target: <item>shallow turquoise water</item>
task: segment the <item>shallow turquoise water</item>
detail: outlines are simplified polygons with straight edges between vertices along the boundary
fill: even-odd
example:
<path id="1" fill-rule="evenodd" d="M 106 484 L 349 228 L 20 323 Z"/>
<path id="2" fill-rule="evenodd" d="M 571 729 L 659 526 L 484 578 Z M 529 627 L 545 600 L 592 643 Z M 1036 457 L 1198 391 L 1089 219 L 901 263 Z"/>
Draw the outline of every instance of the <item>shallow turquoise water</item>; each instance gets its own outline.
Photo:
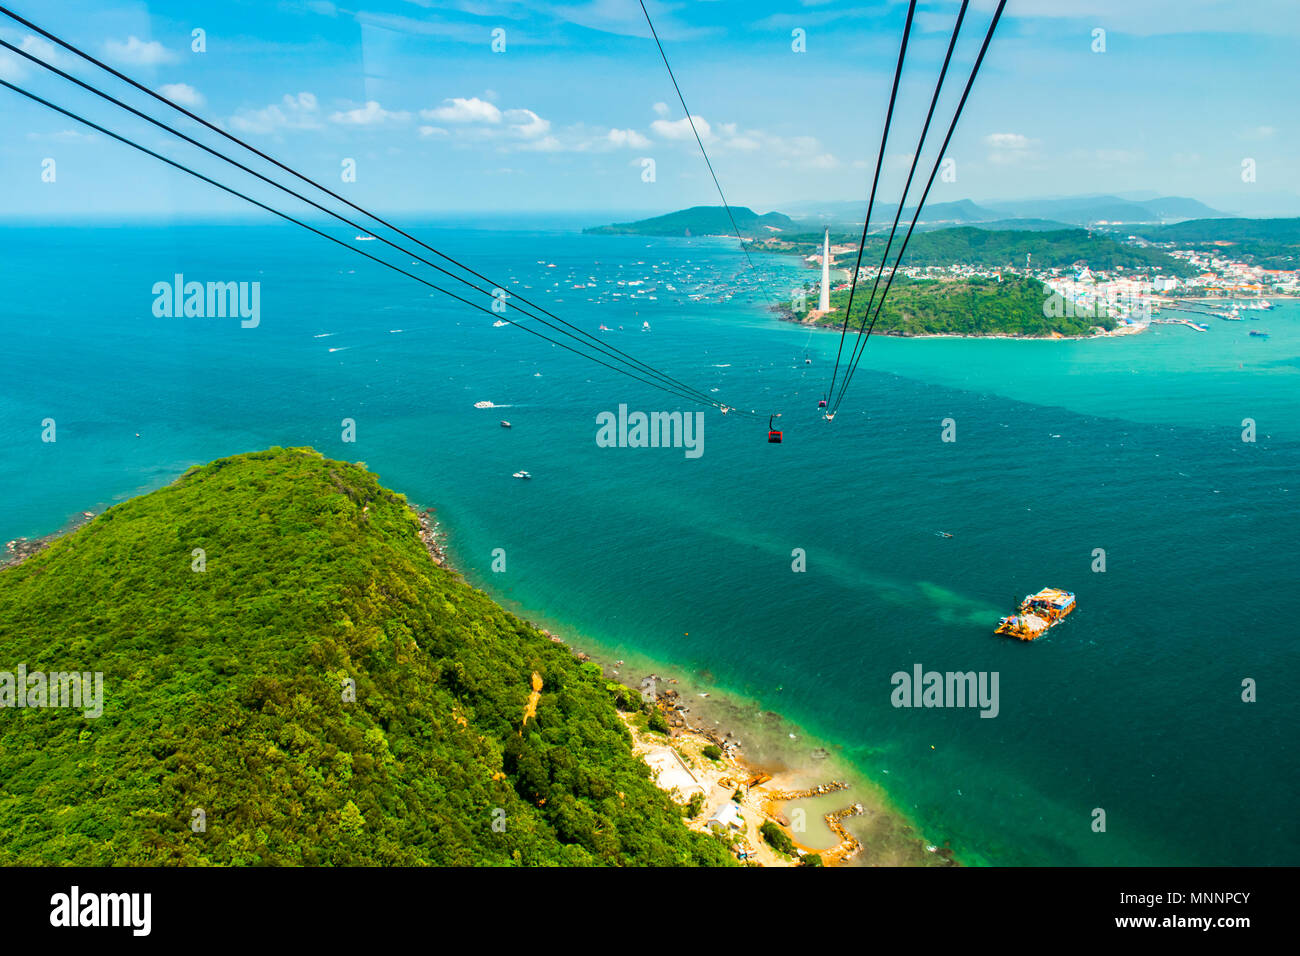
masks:
<path id="1" fill-rule="evenodd" d="M 1300 521 L 1300 305 L 1286 304 L 1254 323 L 1213 323 L 1207 335 L 1174 325 L 1122 340 L 1051 342 L 873 339 L 840 416 L 829 426 L 816 415 L 838 338 L 777 322 L 750 296 L 723 303 L 677 303 L 674 295 L 596 307 L 572 282 L 638 277 L 690 261 L 702 276 L 740 274 L 744 261 L 725 242 L 437 229 L 422 233 L 494 276 L 532 285 L 526 293 L 590 329 L 605 321 L 612 342 L 741 407 L 783 412 L 784 445 L 765 443 L 766 421 L 706 413 L 704 455 L 689 460 L 680 449 L 597 448 L 596 414 L 617 409 L 672 410 L 678 400 L 505 327 L 316 239 L 277 227 L 6 228 L 0 414 L 0 536 L 51 532 L 72 515 L 165 484 L 192 463 L 275 444 L 314 446 L 327 455 L 365 461 L 389 485 L 438 510 L 466 576 L 506 602 L 612 647 L 634 649 L 753 697 L 837 744 L 938 842 L 947 839 L 968 858 L 1006 864 L 1300 863 L 1295 816 L 1297 627 L 1291 617 L 1300 571 L 1294 540 Z M 150 288 L 179 271 L 194 279 L 261 281 L 261 327 L 242 330 L 234 319 L 154 319 Z M 938 671 L 998 671 L 1001 713 L 989 720 L 970 709 L 894 709 L 889 676 L 917 664 Z M 1080 609 L 1046 640 L 1029 646 L 990 635 L 1021 594 L 1048 584 L 1076 591 Z M 1240 702 L 1242 679 L 1258 681 L 1259 702 Z M 58 443 L 40 442 L 40 421 L 56 419 Z M 1259 441 L 1241 442 L 1242 418 L 1258 422 Z M 357 443 L 340 441 L 342 418 L 356 419 Z M 940 442 L 940 420 L 956 420 L 957 442 Z M 490 572 L 493 548 L 506 549 L 507 572 Z M 1106 809 L 1107 833 L 1091 832 L 1092 809 Z M 806 550 L 807 572 L 791 572 L 792 549 Z M 1106 549 L 1107 572 L 1091 572 L 1093 549 Z M 475 410 L 479 399 L 511 407 Z"/>

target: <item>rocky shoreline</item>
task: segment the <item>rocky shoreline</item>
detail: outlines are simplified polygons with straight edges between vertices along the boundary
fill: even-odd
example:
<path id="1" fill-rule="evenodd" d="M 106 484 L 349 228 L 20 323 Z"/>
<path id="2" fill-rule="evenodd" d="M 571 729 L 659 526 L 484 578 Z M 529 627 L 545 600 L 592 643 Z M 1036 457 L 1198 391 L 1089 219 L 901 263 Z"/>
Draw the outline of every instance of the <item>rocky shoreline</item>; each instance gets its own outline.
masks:
<path id="1" fill-rule="evenodd" d="M 96 516 L 94 512 L 85 511 L 69 520 L 63 527 L 52 533 L 35 538 L 19 537 L 6 543 L 4 555 L 0 555 L 0 569 L 15 567 L 46 548 L 59 538 L 86 525 Z"/>

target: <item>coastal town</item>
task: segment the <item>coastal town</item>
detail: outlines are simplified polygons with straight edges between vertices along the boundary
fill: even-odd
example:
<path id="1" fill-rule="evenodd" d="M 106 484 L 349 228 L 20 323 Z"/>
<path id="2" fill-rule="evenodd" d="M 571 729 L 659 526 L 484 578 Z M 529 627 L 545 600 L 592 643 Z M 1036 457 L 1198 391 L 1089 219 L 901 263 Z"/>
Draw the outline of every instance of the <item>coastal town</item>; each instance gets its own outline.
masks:
<path id="1" fill-rule="evenodd" d="M 1273 299 L 1300 297 L 1300 269 L 1273 269 L 1238 258 L 1166 244 L 1159 250 L 1186 266 L 1184 275 L 1167 274 L 1147 268 L 1093 268 L 1084 259 L 1067 266 L 1036 267 L 1029 252 L 1022 267 L 977 265 L 961 262 L 939 265 L 900 265 L 897 275 L 905 280 L 952 282 L 991 281 L 999 283 L 1014 277 L 1036 280 L 1052 292 L 1042 302 L 1045 317 L 1109 317 L 1116 324 L 1112 330 L 1097 329 L 1095 334 L 1124 335 L 1144 331 L 1152 323 L 1185 325 L 1197 331 L 1207 331 L 1206 325 L 1187 316 L 1234 321 L 1259 318 L 1274 308 Z M 827 243 L 823 250 L 804 256 L 805 265 L 821 270 L 824 278 L 831 274 L 829 293 L 845 293 L 850 289 L 853 269 L 836 266 L 857 253 L 856 245 Z M 875 271 L 864 265 L 859 270 L 858 283 L 871 283 Z M 1140 248 L 1154 248 L 1153 244 L 1134 234 L 1124 240 Z M 808 314 L 814 322 L 828 312 L 824 305 Z"/>

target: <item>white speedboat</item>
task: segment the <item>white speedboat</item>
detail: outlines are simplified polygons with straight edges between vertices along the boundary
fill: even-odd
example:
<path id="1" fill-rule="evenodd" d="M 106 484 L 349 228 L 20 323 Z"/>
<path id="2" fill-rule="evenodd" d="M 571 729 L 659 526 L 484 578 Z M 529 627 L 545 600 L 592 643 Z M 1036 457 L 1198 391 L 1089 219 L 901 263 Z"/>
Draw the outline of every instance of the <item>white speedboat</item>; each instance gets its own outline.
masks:
<path id="1" fill-rule="evenodd" d="M 513 478 L 520 479 L 528 480 L 532 477 L 530 473 L 526 471 L 518 471 L 512 475 Z"/>

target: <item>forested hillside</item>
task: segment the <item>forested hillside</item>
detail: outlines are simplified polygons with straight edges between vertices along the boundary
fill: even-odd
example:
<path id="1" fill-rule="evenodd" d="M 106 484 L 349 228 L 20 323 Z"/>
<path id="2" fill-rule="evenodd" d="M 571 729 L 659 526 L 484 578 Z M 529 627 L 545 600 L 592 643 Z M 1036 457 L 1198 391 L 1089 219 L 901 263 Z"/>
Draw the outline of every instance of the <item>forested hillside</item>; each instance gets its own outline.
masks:
<path id="1" fill-rule="evenodd" d="M 97 719 L 68 708 L 0 708 L 0 864 L 519 864 L 725 864 L 732 861 L 719 842 L 686 830 L 677 810 L 630 752 L 629 738 L 601 674 L 430 559 L 411 508 L 361 466 L 326 459 L 309 449 L 273 449 L 196 466 L 168 488 L 124 502 L 16 567 L 0 571 L 0 670 L 103 672 L 103 712 Z M 534 717 L 524 720 L 536 679 L 541 686 Z"/>

